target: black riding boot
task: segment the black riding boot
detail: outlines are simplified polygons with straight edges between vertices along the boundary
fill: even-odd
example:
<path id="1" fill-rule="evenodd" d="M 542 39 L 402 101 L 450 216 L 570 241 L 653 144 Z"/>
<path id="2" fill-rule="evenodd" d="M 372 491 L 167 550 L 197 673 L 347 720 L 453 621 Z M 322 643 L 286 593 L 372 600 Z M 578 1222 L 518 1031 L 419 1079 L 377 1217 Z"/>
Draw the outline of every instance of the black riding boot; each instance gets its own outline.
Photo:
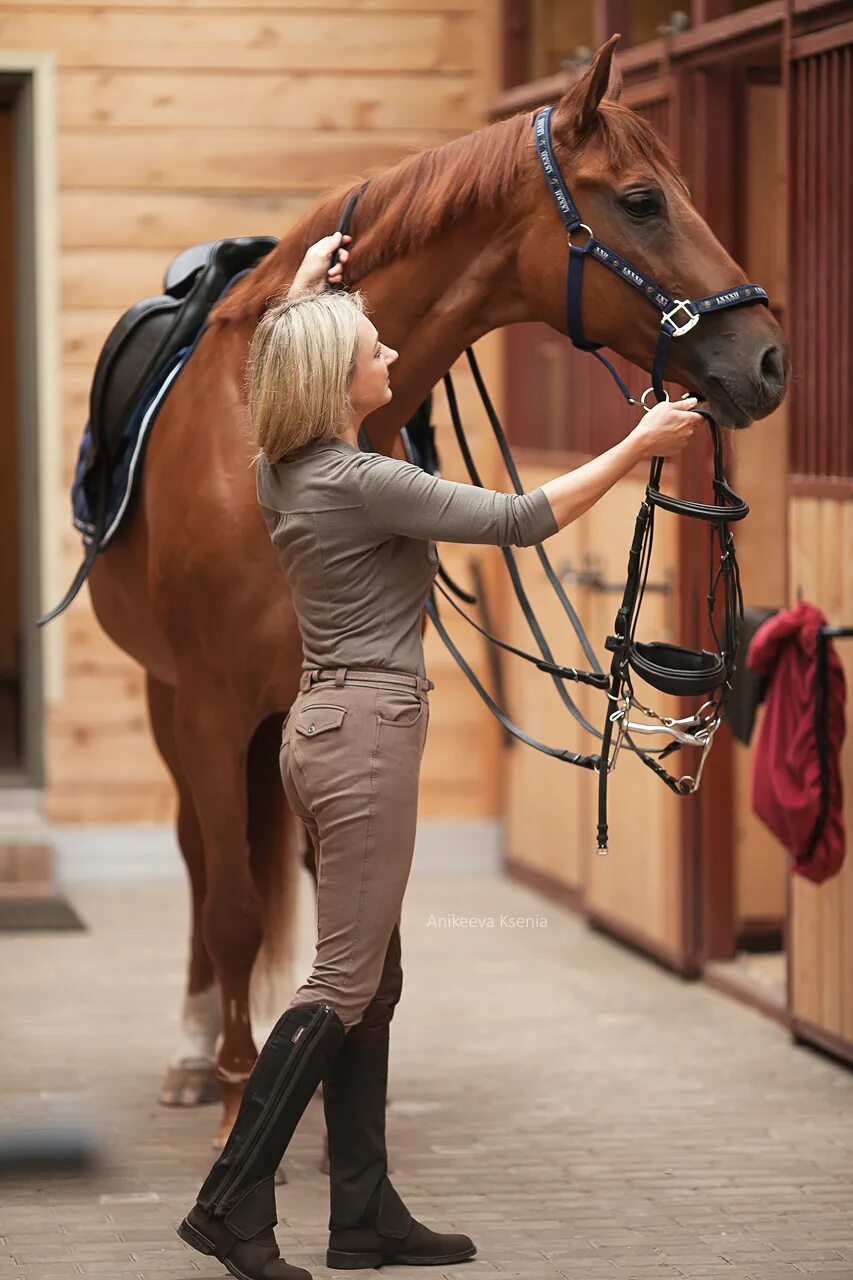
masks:
<path id="1" fill-rule="evenodd" d="M 323 1087 L 324 1109 L 329 1139 L 330 1179 L 330 1235 L 326 1266 L 337 1269 L 375 1267 L 385 1263 L 422 1265 L 454 1263 L 474 1256 L 477 1248 L 466 1234 L 438 1234 L 414 1219 L 388 1178 L 385 1128 L 389 1041 L 388 1024 L 374 1027 L 358 1025 L 350 1030 Z"/>
<path id="2" fill-rule="evenodd" d="M 215 1255 L 238 1280 L 312 1280 L 309 1271 L 288 1265 L 280 1256 L 273 1229 L 277 1219 L 274 1184 L 274 1174 L 297 1125 L 320 1080 L 327 1074 L 345 1036 L 345 1027 L 332 1007 L 324 1002 L 290 1008 L 280 1018 L 261 1051 L 247 1083 L 234 1125 L 225 1145 L 198 1193 L 197 1203 L 177 1229 L 180 1237 L 201 1253 Z"/>

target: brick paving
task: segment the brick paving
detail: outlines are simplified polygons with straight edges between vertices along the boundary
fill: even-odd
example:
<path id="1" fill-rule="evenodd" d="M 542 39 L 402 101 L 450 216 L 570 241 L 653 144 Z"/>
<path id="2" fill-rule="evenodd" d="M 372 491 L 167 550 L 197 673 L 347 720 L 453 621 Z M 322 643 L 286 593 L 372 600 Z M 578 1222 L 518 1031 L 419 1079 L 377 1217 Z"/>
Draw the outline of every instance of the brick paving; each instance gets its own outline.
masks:
<path id="1" fill-rule="evenodd" d="M 404 991 L 394 1024 L 388 1129 L 394 1180 L 415 1215 L 438 1229 L 467 1230 L 479 1247 L 477 1258 L 430 1274 L 472 1280 L 480 1275 L 533 1280 L 798 1280 L 811 1275 L 853 1280 L 853 1073 L 810 1049 L 795 1046 L 775 1023 L 699 984 L 687 983 L 589 930 L 575 916 L 519 887 L 491 878 L 412 876 L 403 913 Z M 75 1280 L 79 1277 L 206 1280 L 226 1274 L 219 1264 L 192 1252 L 173 1232 L 210 1165 L 217 1108 L 174 1110 L 156 1102 L 163 1069 L 176 1041 L 183 984 L 186 907 L 183 885 L 163 882 L 132 886 L 77 886 L 68 895 L 89 926 L 87 933 L 0 936 L 0 1120 L 69 1105 L 97 1119 L 107 1139 L 103 1161 L 94 1172 L 0 1182 L 0 1280 Z M 325 1277 L 327 1186 L 319 1167 L 323 1107 L 315 1096 L 287 1153 L 287 1183 L 278 1188 L 280 1244 L 288 1259 Z M 313 911 L 306 878 L 300 924 L 300 960 L 290 990 L 310 960 Z M 411 1280 L 412 1267 L 388 1267 L 380 1275 Z M 501 914 L 532 919 L 513 927 Z"/>

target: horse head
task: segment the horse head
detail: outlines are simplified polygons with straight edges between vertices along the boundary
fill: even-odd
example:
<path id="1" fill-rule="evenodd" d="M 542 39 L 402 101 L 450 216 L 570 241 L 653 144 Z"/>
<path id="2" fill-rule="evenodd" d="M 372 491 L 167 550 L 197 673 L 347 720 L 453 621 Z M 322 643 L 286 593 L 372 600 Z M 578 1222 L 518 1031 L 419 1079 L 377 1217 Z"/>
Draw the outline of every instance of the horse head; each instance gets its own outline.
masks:
<path id="1" fill-rule="evenodd" d="M 610 87 L 615 35 L 597 52 L 582 78 L 566 92 L 552 113 L 550 127 L 553 151 L 581 218 L 595 237 L 678 300 L 723 296 L 747 279 L 695 208 L 672 157 L 649 124 L 618 101 L 618 88 Z M 779 325 L 765 305 L 743 305 L 702 315 L 690 330 L 672 340 L 665 375 L 703 398 L 721 423 L 741 428 L 773 411 L 783 399 L 788 381 L 787 347 Z M 565 274 L 568 251 L 566 236 L 535 153 L 531 137 L 517 260 L 520 282 L 533 318 L 543 319 L 562 332 L 567 332 Z M 660 331 L 661 312 L 589 253 L 583 280 L 581 310 L 584 340 L 605 346 L 650 371 Z M 580 230 L 571 241 L 581 244 L 588 233 Z"/>

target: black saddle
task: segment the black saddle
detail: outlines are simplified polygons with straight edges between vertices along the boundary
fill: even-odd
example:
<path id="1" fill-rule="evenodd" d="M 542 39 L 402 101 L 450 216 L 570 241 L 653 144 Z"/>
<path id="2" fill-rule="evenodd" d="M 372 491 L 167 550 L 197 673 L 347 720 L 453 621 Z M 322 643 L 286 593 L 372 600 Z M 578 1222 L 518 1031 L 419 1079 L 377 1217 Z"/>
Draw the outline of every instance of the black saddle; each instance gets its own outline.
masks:
<path id="1" fill-rule="evenodd" d="M 117 454 L 129 416 L 149 382 L 174 354 L 192 343 L 226 286 L 238 273 L 253 266 L 278 244 L 274 236 L 232 238 L 202 243 L 181 252 L 166 269 L 162 294 L 137 302 L 122 315 L 108 336 L 97 361 L 90 392 L 91 449 L 86 472 L 90 475 L 103 450 L 111 462 Z"/>
<path id="2" fill-rule="evenodd" d="M 123 439 L 130 418 L 152 381 L 179 352 L 191 346 L 202 330 L 209 313 L 231 281 L 242 272 L 253 267 L 279 243 L 275 236 L 229 238 L 199 244 L 179 253 L 165 270 L 162 294 L 135 303 L 120 318 L 108 336 L 98 358 L 91 385 L 88 428 L 89 446 L 80 482 L 94 517 L 93 535 L 85 557 L 69 589 L 60 604 L 36 623 L 41 627 L 65 610 L 79 592 L 99 551 L 104 533 L 109 480 L 121 455 Z"/>

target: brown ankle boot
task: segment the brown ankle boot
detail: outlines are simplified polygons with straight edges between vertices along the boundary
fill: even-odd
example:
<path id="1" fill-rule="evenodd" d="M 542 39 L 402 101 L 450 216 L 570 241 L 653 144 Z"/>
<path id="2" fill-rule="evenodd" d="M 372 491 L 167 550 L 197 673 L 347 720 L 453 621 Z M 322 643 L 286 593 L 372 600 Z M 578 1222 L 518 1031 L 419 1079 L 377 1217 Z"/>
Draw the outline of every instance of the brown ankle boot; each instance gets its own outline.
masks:
<path id="1" fill-rule="evenodd" d="M 459 1262 L 472 1258 L 477 1251 L 473 1241 L 464 1233 L 438 1233 L 413 1218 L 386 1175 L 363 1218 L 356 1226 L 331 1229 L 326 1258 L 327 1266 L 336 1269 L 352 1269 L 390 1265 L 439 1265 Z"/>
<path id="2" fill-rule="evenodd" d="M 477 1249 L 470 1237 L 460 1233 L 437 1233 L 413 1218 L 388 1177 L 385 1132 L 389 1047 L 388 1023 L 370 1026 L 360 1024 L 349 1031 L 324 1081 L 323 1100 L 329 1143 L 330 1177 L 329 1244 L 326 1257 L 327 1266 L 337 1269 L 376 1267 L 384 1263 L 422 1265 L 454 1264 L 475 1256 Z"/>
<path id="3" fill-rule="evenodd" d="M 266 1227 L 249 1239 L 241 1239 L 227 1229 L 221 1219 L 215 1218 L 196 1204 L 176 1230 L 179 1236 L 199 1252 L 217 1257 L 232 1275 L 241 1280 L 313 1280 L 312 1273 L 302 1268 L 290 1265 L 281 1257 L 273 1227 Z"/>

